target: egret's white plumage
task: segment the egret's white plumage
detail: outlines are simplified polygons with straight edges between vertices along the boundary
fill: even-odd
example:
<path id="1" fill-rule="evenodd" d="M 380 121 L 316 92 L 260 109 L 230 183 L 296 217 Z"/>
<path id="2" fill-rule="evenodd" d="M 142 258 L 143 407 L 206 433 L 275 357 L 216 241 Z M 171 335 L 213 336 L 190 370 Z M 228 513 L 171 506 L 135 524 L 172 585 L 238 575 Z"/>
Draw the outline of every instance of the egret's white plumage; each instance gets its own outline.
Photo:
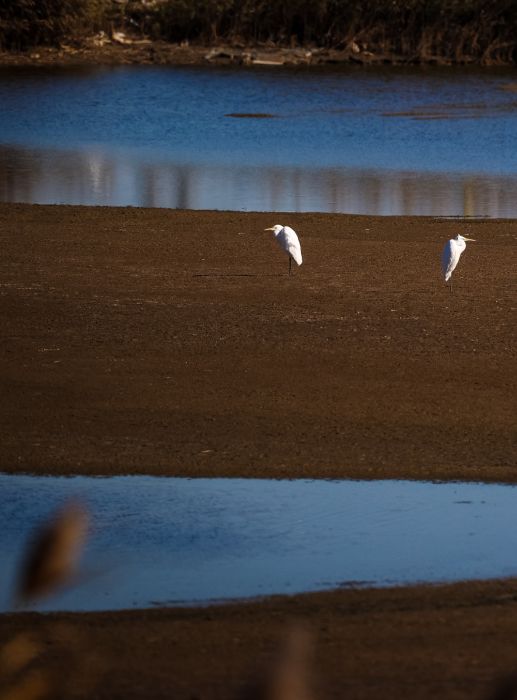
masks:
<path id="1" fill-rule="evenodd" d="M 278 224 L 270 228 L 264 229 L 267 231 L 273 231 L 278 244 L 289 254 L 289 275 L 291 270 L 291 259 L 294 259 L 299 267 L 303 262 L 300 242 L 296 233 L 291 227 L 279 225 Z"/>
<path id="2" fill-rule="evenodd" d="M 459 261 L 460 257 L 466 246 L 466 241 L 473 241 L 476 239 L 467 238 L 459 234 L 458 234 L 455 239 L 450 239 L 445 245 L 442 254 L 442 269 L 446 283 L 449 281 Z"/>

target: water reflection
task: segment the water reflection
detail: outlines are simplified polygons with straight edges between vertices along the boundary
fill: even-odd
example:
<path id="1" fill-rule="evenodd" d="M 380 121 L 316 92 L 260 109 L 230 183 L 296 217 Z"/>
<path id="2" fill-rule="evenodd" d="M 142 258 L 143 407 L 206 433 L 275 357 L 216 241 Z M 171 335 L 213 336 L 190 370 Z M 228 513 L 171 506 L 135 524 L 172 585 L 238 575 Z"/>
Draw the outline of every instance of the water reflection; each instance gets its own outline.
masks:
<path id="1" fill-rule="evenodd" d="M 51 149 L 34 149 L 0 146 L 0 201 L 36 203 L 160 207 L 172 208 L 265 211 L 312 211 L 388 215 L 477 216 L 509 218 L 517 216 L 517 176 L 429 173 L 373 169 L 313 168 L 299 167 L 184 164 L 170 160 L 152 159 L 135 153 L 94 150 L 63 151 Z"/>

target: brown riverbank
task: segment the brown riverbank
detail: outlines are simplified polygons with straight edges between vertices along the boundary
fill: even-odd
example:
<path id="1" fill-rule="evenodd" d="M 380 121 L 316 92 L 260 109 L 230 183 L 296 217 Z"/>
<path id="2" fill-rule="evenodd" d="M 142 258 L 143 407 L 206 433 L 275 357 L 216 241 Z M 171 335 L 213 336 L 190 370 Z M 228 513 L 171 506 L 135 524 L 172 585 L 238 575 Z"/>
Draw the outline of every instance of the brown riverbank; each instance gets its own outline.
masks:
<path id="1" fill-rule="evenodd" d="M 448 700 L 502 698 L 515 698 L 515 694 L 496 696 L 492 694 L 500 679 L 517 670 L 517 609 L 516 580 L 379 590 L 351 590 L 271 599 L 262 602 L 197 609 L 167 609 L 96 614 L 5 615 L 0 618 L 0 644 L 16 638 L 23 651 L 23 635 L 28 633 L 39 646 L 40 656 L 35 665 L 46 669 L 50 686 L 63 683 L 62 696 L 68 698 L 89 697 L 132 700 L 148 698 L 215 699 L 268 697 L 241 693 L 243 687 L 262 669 L 267 669 L 275 649 L 292 625 L 302 626 L 312 639 L 313 655 L 308 665 L 315 689 L 314 700 L 345 698 L 368 700 L 381 697 L 387 700 L 444 698 Z M 298 700 L 300 694 L 281 696 Z"/>
<path id="2" fill-rule="evenodd" d="M 220 65 L 269 67 L 282 66 L 300 67 L 305 66 L 328 68 L 352 66 L 401 66 L 408 65 L 437 66 L 468 65 L 493 66 L 515 66 L 514 59 L 486 56 L 482 61 L 473 57 L 458 57 L 436 54 L 409 56 L 375 47 L 373 52 L 366 44 L 351 42 L 345 47 L 340 49 L 312 46 L 292 48 L 265 43 L 247 46 L 240 44 L 197 45 L 186 42 L 177 43 L 137 38 L 131 39 L 121 35 L 127 43 L 111 41 L 96 43 L 94 39 L 69 45 L 65 43 L 58 47 L 48 46 L 38 46 L 22 51 L 0 51 L 0 66 L 84 66 L 107 65 Z"/>
<path id="3" fill-rule="evenodd" d="M 473 479 L 516 481 L 516 322 L 517 221 L 446 221 L 428 218 L 214 212 L 15 205 L 0 205 L 2 341 L 2 378 L 0 470 L 46 473 L 147 473 L 196 476 Z M 438 260 L 444 241 L 459 231 L 475 238 L 460 261 L 452 295 L 442 283 Z M 305 263 L 288 278 L 286 258 L 265 228 L 278 221 L 296 227 L 302 242 Z"/>
<path id="4" fill-rule="evenodd" d="M 302 47 L 293 49 L 271 45 L 249 46 L 239 46 L 222 44 L 213 46 L 191 45 L 187 43 L 173 43 L 143 39 L 128 40 L 126 44 L 111 41 L 97 45 L 87 42 L 73 46 L 65 45 L 58 47 L 39 46 L 25 51 L 8 51 L 0 52 L 0 65 L 14 66 L 95 65 L 126 65 L 130 64 L 153 65 L 189 65 L 282 66 L 313 66 L 380 65 L 385 64 L 400 65 L 408 63 L 407 58 L 393 54 L 377 53 L 360 49 L 358 45 L 340 50 L 328 48 Z M 445 59 L 437 59 L 428 62 L 445 65 L 451 63 Z"/>

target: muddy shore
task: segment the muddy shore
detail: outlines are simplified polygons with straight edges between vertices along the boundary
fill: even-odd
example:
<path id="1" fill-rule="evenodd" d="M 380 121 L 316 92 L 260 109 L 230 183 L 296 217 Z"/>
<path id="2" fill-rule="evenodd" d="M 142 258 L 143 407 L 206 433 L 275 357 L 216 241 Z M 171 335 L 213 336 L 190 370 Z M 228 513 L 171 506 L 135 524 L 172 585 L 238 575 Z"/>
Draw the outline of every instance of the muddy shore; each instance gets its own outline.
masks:
<path id="1" fill-rule="evenodd" d="M 216 46 L 200 46 L 185 44 L 174 44 L 163 41 L 136 40 L 126 45 L 114 42 L 98 46 L 86 44 L 75 46 L 49 47 L 38 47 L 22 52 L 0 52 L 0 65 L 122 65 L 133 64 L 150 65 L 193 65 L 280 66 L 297 66 L 308 65 L 317 66 L 395 64 L 408 63 L 404 57 L 376 55 L 368 51 L 361 51 L 308 48 L 293 49 L 270 46 L 251 47 L 222 45 Z"/>
<path id="2" fill-rule="evenodd" d="M 423 218 L 183 211 L 57 206 L 0 205 L 2 344 L 2 378 L 0 470 L 12 472 L 106 474 L 143 473 L 191 476 L 462 479 L 517 482 L 516 392 L 516 317 L 517 221 L 457 221 Z M 439 258 L 445 240 L 459 231 L 476 239 L 462 256 L 451 294 L 441 280 Z M 288 277 L 287 259 L 265 228 L 280 220 L 299 231 L 305 263 Z"/>
<path id="3" fill-rule="evenodd" d="M 197 476 L 380 478 L 498 480 L 516 483 L 516 305 L 517 221 L 456 221 L 428 218 L 183 211 L 1 204 L 0 208 L 2 363 L 0 470 L 8 472 L 110 474 L 140 473 Z M 516 580 L 376 590 L 345 590 L 209 608 L 151 610 L 96 614 L 4 615 L 0 617 L 0 645 L 16 638 L 23 647 L 28 632 L 39 649 L 32 676 L 52 688 L 57 676 L 63 698 L 237 698 L 244 684 L 266 665 L 290 623 L 302 624 L 312 638 L 315 698 L 488 698 L 498 678 L 516 670 L 517 586 Z M 445 240 L 459 231 L 475 239 L 459 262 L 452 295 L 441 281 L 438 259 Z M 305 263 L 288 277 L 286 259 L 264 228 L 278 222 L 292 225 L 300 235 Z"/>
<path id="4" fill-rule="evenodd" d="M 220 44 L 215 46 L 207 46 L 184 43 L 176 44 L 158 40 L 128 39 L 126 44 L 107 40 L 106 43 L 94 44 L 91 40 L 79 44 L 56 47 L 41 46 L 23 51 L 0 51 L 0 66 L 113 65 L 187 65 L 280 66 L 318 66 L 324 68 L 359 65 L 370 66 L 395 65 L 474 65 L 474 59 L 459 61 L 439 55 L 431 55 L 418 57 L 368 50 L 354 43 L 343 49 L 308 47 L 289 48 L 265 44 L 254 46 Z M 514 65 L 501 61 L 487 61 L 480 65 Z"/>
<path id="5" fill-rule="evenodd" d="M 278 647 L 291 627 L 303 627 L 312 640 L 313 651 L 308 663 L 316 700 L 352 698 L 356 700 L 393 699 L 488 700 L 492 698 L 515 698 L 513 694 L 496 696 L 491 694 L 502 680 L 517 670 L 517 580 L 441 586 L 375 590 L 352 590 L 270 599 L 262 602 L 194 609 L 164 609 L 96 614 L 29 614 L 3 615 L 0 619 L 0 645 L 17 638 L 19 646 L 29 637 L 40 648 L 34 670 L 43 667 L 49 688 L 60 687 L 60 697 L 138 700 L 173 697 L 179 700 L 268 697 L 242 692 L 253 679 L 265 675 Z M 286 699 L 299 700 L 300 695 L 284 695 Z"/>

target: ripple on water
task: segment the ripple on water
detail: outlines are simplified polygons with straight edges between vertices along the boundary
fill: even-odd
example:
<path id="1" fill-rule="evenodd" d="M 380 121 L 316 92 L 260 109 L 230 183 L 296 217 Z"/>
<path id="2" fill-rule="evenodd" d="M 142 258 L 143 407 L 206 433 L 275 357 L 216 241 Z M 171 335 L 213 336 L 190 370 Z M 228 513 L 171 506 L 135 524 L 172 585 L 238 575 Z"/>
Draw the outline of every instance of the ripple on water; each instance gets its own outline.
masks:
<path id="1" fill-rule="evenodd" d="M 20 557 L 34 528 L 67 499 L 78 498 L 92 511 L 93 527 L 83 560 L 84 577 L 80 584 L 39 605 L 42 610 L 98 610 L 183 604 L 356 586 L 376 586 L 498 577 L 517 574 L 516 487 L 470 483 L 432 483 L 401 481 L 324 481 L 236 479 L 193 479 L 134 476 L 106 478 L 13 476 L 0 474 L 2 506 L 0 513 L 0 559 L 3 563 L 0 585 L 0 602 L 4 611 L 11 594 Z"/>

